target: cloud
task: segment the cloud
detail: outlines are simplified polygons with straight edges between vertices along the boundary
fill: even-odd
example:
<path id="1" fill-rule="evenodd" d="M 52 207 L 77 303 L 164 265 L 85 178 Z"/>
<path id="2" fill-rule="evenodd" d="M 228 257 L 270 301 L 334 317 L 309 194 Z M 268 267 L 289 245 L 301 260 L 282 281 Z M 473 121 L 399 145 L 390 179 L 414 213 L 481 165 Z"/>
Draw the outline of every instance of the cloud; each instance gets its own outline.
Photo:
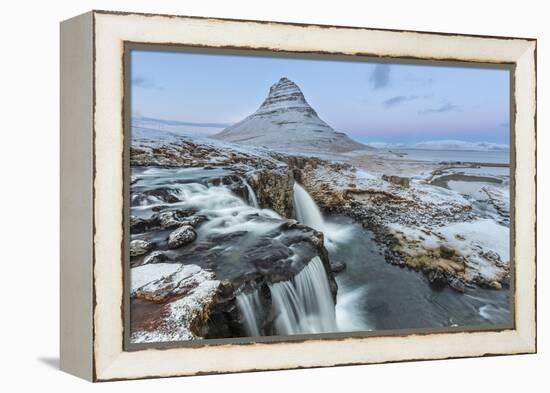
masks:
<path id="1" fill-rule="evenodd" d="M 146 89 L 153 89 L 162 90 L 162 87 L 158 86 L 154 80 L 143 76 L 137 75 L 133 77 L 132 78 L 131 82 L 133 87 L 138 87 Z"/>
<path id="2" fill-rule="evenodd" d="M 369 79 L 374 89 L 384 88 L 390 85 L 390 73 L 391 69 L 388 64 L 377 64 L 371 73 Z"/>
<path id="3" fill-rule="evenodd" d="M 410 95 L 412 96 L 395 96 L 384 101 L 383 104 L 386 109 L 389 109 L 393 107 L 401 104 L 405 102 L 415 100 L 420 98 L 421 97 L 414 95 Z"/>
<path id="4" fill-rule="evenodd" d="M 460 107 L 453 103 L 449 102 L 445 102 L 440 106 L 436 108 L 431 108 L 424 110 L 418 111 L 418 114 L 430 114 L 443 113 L 447 112 L 458 111 L 457 112 L 461 110 Z"/>

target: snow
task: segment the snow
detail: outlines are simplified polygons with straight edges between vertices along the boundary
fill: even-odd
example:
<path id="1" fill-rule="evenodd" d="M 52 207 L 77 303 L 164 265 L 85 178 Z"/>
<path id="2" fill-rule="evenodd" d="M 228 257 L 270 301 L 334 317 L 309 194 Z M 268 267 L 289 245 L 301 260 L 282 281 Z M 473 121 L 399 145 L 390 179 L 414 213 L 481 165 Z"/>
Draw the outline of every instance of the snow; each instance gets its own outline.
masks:
<path id="1" fill-rule="evenodd" d="M 172 132 L 161 130 L 145 128 L 133 126 L 131 130 L 132 143 L 132 147 L 139 147 L 135 145 L 137 142 L 141 142 L 138 144 L 143 144 L 154 147 L 172 143 L 177 143 L 183 140 L 183 136 L 177 134 Z"/>
<path id="2" fill-rule="evenodd" d="M 480 276 L 489 281 L 496 280 L 499 273 L 503 270 L 479 254 L 482 252 L 493 251 L 498 254 L 504 265 L 509 265 L 509 228 L 498 224 L 494 221 L 490 219 L 485 219 L 472 222 L 462 223 L 458 223 L 447 226 L 438 231 L 445 239 L 447 245 L 457 250 L 463 255 L 468 258 L 469 264 L 469 268 L 479 273 Z M 459 236 L 464 237 L 466 240 L 460 240 Z"/>
<path id="3" fill-rule="evenodd" d="M 185 296 L 169 304 L 169 312 L 165 319 L 161 322 L 161 326 L 156 331 L 140 331 L 132 334 L 132 342 L 136 343 L 153 342 L 163 342 L 191 340 L 201 338 L 194 335 L 191 330 L 191 325 L 194 319 L 201 316 L 199 315 L 212 300 L 216 293 L 220 283 L 214 280 L 208 280 L 202 282 L 189 293 Z"/>
<path id="4" fill-rule="evenodd" d="M 421 254 L 429 250 L 444 246 L 454 250 L 467 260 L 466 275 L 479 275 L 488 282 L 498 280 L 498 275 L 504 273 L 504 269 L 480 254 L 490 251 L 495 252 L 500 258 L 502 265 L 509 265 L 509 228 L 499 224 L 491 219 L 481 219 L 476 221 L 451 223 L 438 228 L 434 228 L 429 232 L 395 223 L 387 225 L 391 232 L 404 239 L 410 247 L 400 250 L 409 255 Z"/>
<path id="5" fill-rule="evenodd" d="M 466 195 L 473 198 L 477 200 L 482 200 L 487 199 L 487 194 L 483 193 L 482 188 L 487 184 L 483 182 L 469 181 L 459 181 L 451 180 L 447 182 L 447 186 L 452 190 L 456 191 L 462 195 Z"/>
<path id="6" fill-rule="evenodd" d="M 198 285 L 201 281 L 212 280 L 214 276 L 212 273 L 202 270 L 199 266 L 191 264 L 192 265 L 181 265 L 176 271 L 169 275 L 150 282 L 139 288 L 140 292 L 145 293 L 156 293 L 169 290 L 167 291 L 172 295 L 176 295 L 189 286 Z"/>
<path id="7" fill-rule="evenodd" d="M 191 330 L 191 326 L 197 318 L 203 318 L 207 307 L 212 301 L 217 292 L 221 282 L 216 280 L 214 274 L 202 269 L 198 265 L 166 264 L 157 264 L 148 266 L 158 267 L 159 265 L 175 265 L 176 270 L 169 274 L 165 274 L 168 269 L 163 266 L 146 279 L 142 277 L 147 273 L 151 273 L 151 269 L 141 269 L 147 265 L 132 269 L 132 273 L 137 270 L 139 279 L 134 283 L 134 274 L 132 274 L 132 289 L 137 288 L 143 294 L 157 294 L 161 300 L 169 296 L 185 295 L 184 296 L 168 304 L 168 311 L 158 327 L 153 331 L 140 331 L 132 333 L 132 341 L 136 343 L 153 342 L 179 341 L 197 339 Z M 144 281 L 149 282 L 140 286 Z"/>
<path id="8" fill-rule="evenodd" d="M 445 237 L 447 243 L 454 248 L 460 249 L 470 255 L 481 249 L 485 251 L 490 250 L 496 252 L 504 263 L 509 262 L 509 228 L 505 226 L 501 225 L 490 219 L 483 219 L 470 222 L 460 222 L 446 226 L 436 231 Z M 463 236 L 466 240 L 459 240 L 458 235 Z"/>
<path id="9" fill-rule="evenodd" d="M 190 136 L 197 135 L 212 135 L 219 132 L 230 124 L 206 123 L 201 123 L 172 120 L 159 119 L 139 116 L 134 116 L 131 123 L 133 128 L 140 128 L 144 130 L 154 130 L 173 133 L 180 135 L 186 135 Z"/>
<path id="10" fill-rule="evenodd" d="M 231 142 L 248 145 L 260 146 L 286 152 L 295 150 L 298 146 L 301 151 L 342 152 L 357 150 L 367 150 L 371 148 L 353 140 L 343 133 L 335 131 L 319 117 L 315 110 L 308 104 L 298 86 L 286 78 L 282 79 L 271 87 L 269 94 L 258 110 L 241 121 L 225 129 L 213 137 Z"/>
<path id="11" fill-rule="evenodd" d="M 131 279 L 131 289 L 132 295 L 138 289 L 151 282 L 163 279 L 177 271 L 182 265 L 178 263 L 160 263 L 156 264 L 149 264 L 136 267 L 131 269 L 130 275 Z"/>

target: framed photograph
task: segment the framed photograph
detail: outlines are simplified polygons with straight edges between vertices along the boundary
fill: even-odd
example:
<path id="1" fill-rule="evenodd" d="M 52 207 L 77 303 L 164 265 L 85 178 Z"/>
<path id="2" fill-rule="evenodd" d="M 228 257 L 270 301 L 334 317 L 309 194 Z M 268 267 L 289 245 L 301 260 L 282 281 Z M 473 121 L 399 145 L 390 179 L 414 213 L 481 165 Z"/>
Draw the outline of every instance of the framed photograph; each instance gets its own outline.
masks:
<path id="1" fill-rule="evenodd" d="M 536 352 L 536 39 L 495 37 L 345 27 L 94 11 L 61 23 L 61 368 L 68 372 L 96 381 L 526 353 Z"/>

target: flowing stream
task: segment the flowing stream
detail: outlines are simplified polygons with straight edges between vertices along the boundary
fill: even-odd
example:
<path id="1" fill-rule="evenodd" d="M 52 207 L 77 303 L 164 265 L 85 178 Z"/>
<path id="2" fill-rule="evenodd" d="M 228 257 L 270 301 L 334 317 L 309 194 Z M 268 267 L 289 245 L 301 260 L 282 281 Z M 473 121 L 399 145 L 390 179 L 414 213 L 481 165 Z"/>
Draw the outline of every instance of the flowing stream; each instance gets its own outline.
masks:
<path id="1" fill-rule="evenodd" d="M 491 324 L 506 324 L 510 322 L 510 294 L 508 289 L 492 290 L 475 287 L 467 288 L 465 294 L 460 294 L 449 288 L 433 289 L 423 274 L 404 268 L 400 268 L 386 263 L 381 246 L 375 242 L 373 234 L 347 217 L 335 215 L 325 219 L 311 197 L 303 187 L 294 183 L 294 201 L 297 219 L 301 222 L 325 233 L 327 247 L 331 260 L 346 263 L 346 269 L 335 276 L 339 287 L 336 309 L 337 331 L 361 331 L 391 329 L 432 328 L 454 326 L 477 326 Z"/>
<path id="2" fill-rule="evenodd" d="M 394 329 L 429 328 L 453 326 L 475 326 L 508 323 L 510 319 L 510 292 L 507 288 L 499 291 L 468 287 L 464 295 L 447 288 L 436 290 L 429 285 L 423 274 L 385 263 L 381 247 L 374 239 L 372 233 L 345 216 L 324 216 L 304 187 L 294 183 L 294 205 L 296 217 L 299 222 L 324 233 L 325 242 L 331 262 L 344 262 L 347 269 L 335 275 L 339 288 L 335 307 L 326 273 L 320 258 L 315 257 L 297 274 L 290 280 L 270 284 L 271 309 L 267 311 L 258 290 L 241 291 L 237 296 L 237 303 L 247 335 L 256 336 L 271 334 L 280 335 Z M 211 261 L 220 261 L 217 272 L 220 279 L 229 278 L 234 270 L 240 270 L 258 256 L 241 250 L 263 250 L 266 240 L 273 241 L 273 234 L 281 223 L 281 217 L 269 209 L 260 209 L 254 191 L 244 179 L 240 179 L 247 192 L 247 197 L 239 198 L 228 186 L 213 182 L 212 178 L 228 175 L 228 171 L 222 170 L 145 168 L 132 170 L 141 178 L 134 186 L 140 196 L 132 200 L 131 214 L 140 217 L 149 217 L 156 207 L 167 203 L 167 194 L 155 195 L 149 191 L 167 189 L 177 201 L 169 204 L 174 207 L 193 209 L 208 219 L 200 227 L 196 244 L 212 244 L 200 249 L 201 256 L 180 254 L 179 258 L 195 258 L 194 262 L 206 268 Z M 261 324 L 266 315 L 271 315 L 273 325 L 268 332 Z M 165 250 L 169 256 L 175 251 Z M 167 236 L 161 231 L 158 236 Z"/>

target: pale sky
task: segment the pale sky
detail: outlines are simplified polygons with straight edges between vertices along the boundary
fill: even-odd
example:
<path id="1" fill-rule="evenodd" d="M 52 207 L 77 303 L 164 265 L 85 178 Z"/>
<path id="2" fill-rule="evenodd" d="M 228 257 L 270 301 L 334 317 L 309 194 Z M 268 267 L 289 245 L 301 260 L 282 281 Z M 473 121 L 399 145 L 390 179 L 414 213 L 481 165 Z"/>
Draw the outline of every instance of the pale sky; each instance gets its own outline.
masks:
<path id="1" fill-rule="evenodd" d="M 134 51 L 131 56 L 132 82 L 132 115 L 197 123 L 216 123 L 229 124 L 239 121 L 256 110 L 266 97 L 270 86 L 284 76 L 295 82 L 301 89 L 309 103 L 330 126 L 362 142 L 411 143 L 432 140 L 456 139 L 473 142 L 509 143 L 509 71 L 501 69 L 397 64 L 368 61 L 344 61 L 274 57 L 176 52 Z"/>

